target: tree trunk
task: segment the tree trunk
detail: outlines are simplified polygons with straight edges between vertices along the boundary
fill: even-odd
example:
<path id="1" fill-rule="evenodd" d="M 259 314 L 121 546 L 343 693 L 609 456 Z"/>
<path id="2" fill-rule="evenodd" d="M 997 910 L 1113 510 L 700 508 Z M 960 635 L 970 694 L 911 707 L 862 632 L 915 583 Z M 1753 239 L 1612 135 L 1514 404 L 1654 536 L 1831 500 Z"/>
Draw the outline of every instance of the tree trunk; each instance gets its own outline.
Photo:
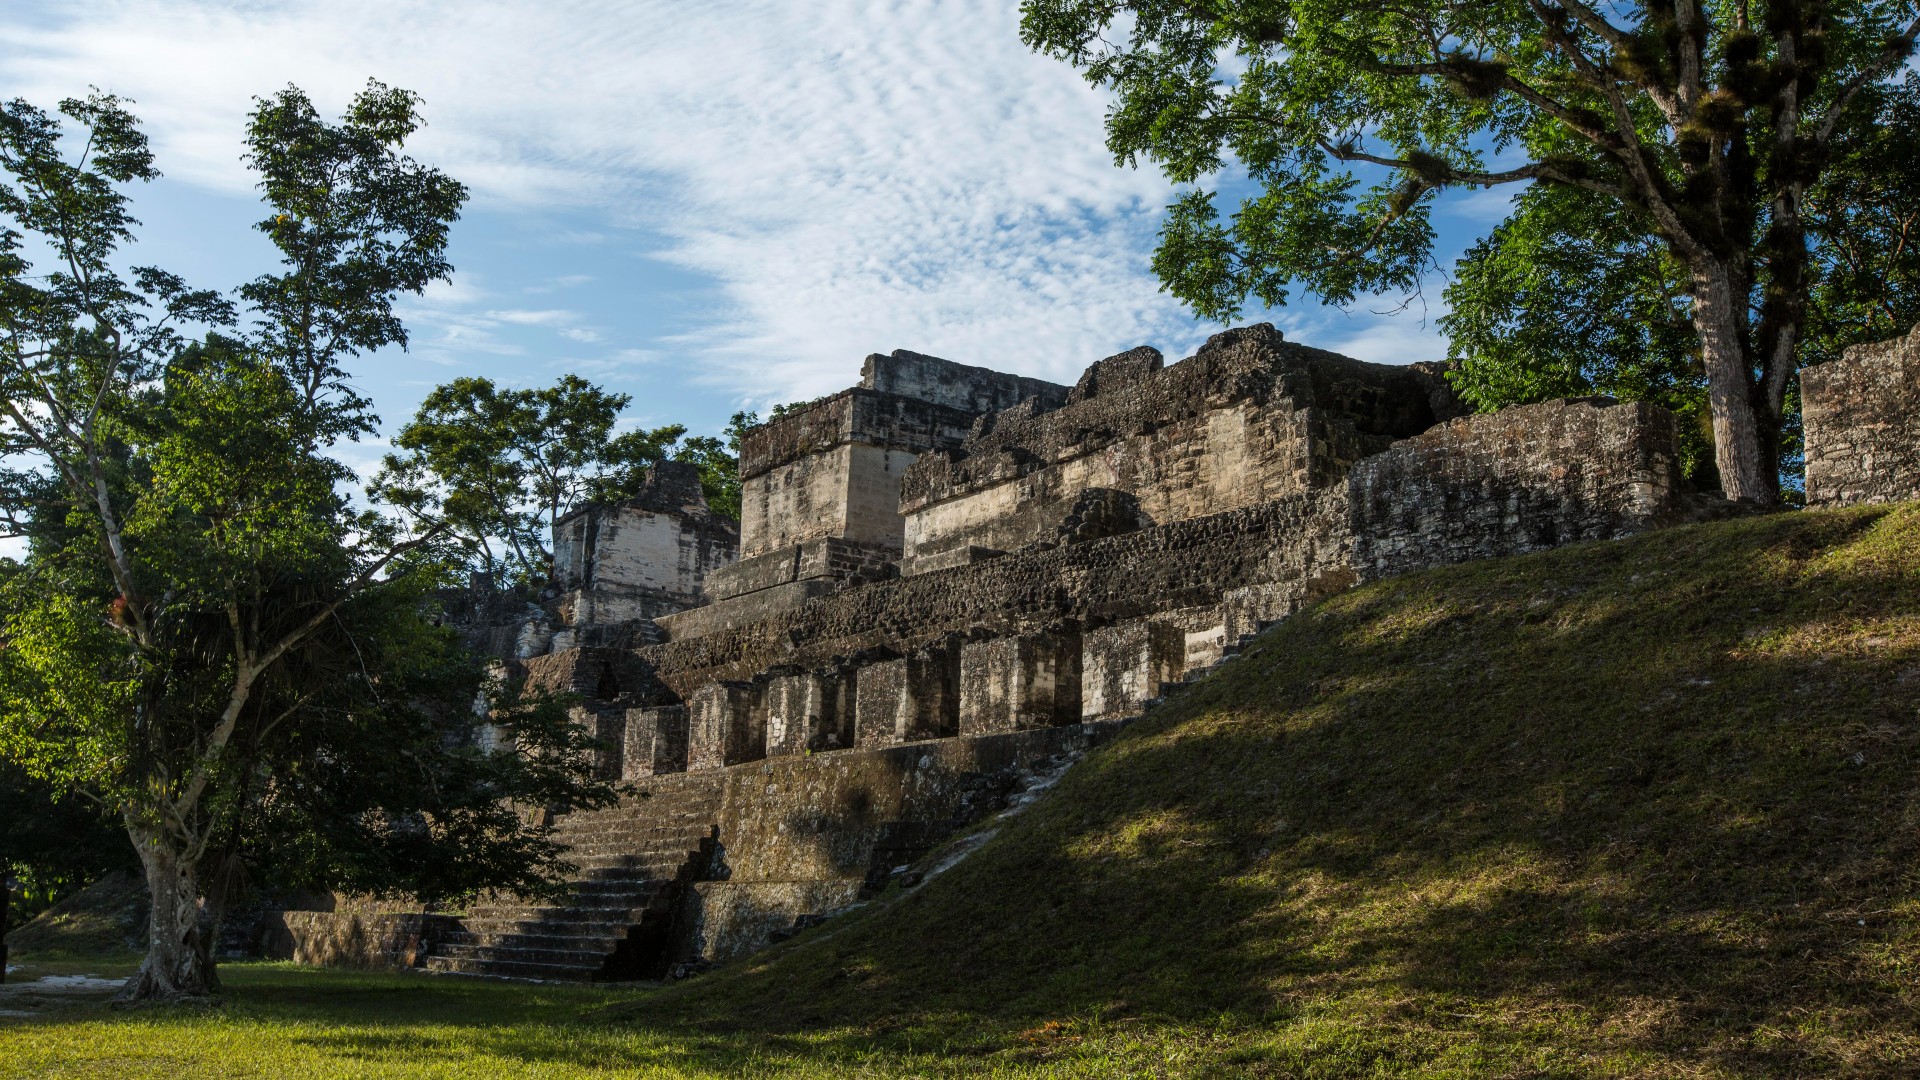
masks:
<path id="1" fill-rule="evenodd" d="M 1738 279 L 1734 267 L 1724 262 L 1711 261 L 1695 264 L 1693 320 L 1700 342 L 1708 387 L 1717 464 L 1723 491 L 1728 498 L 1768 507 L 1778 502 L 1778 463 L 1765 456 L 1761 421 L 1754 410 L 1753 366 L 1746 326 L 1747 291 L 1736 284 Z"/>
<path id="2" fill-rule="evenodd" d="M 180 856 L 171 837 L 159 830 L 130 825 L 129 831 L 143 863 L 152 901 L 149 948 L 141 968 L 114 997 L 117 1002 L 128 1003 L 204 998 L 218 991 L 219 985 L 209 945 L 201 933 L 196 865 Z"/>

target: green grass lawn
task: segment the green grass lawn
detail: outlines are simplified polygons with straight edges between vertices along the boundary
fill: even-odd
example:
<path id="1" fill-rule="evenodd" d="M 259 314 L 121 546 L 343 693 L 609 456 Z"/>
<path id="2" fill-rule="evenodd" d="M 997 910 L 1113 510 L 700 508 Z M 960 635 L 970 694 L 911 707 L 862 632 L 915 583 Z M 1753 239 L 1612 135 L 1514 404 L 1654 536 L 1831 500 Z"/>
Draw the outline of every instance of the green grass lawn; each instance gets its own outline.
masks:
<path id="1" fill-rule="evenodd" d="M 1424 1076 L 1920 1076 L 1920 505 L 1738 520 L 1416 575 L 1346 593 L 1269 631 L 1243 656 L 1087 758 L 1051 794 L 955 870 L 729 968 L 667 989 L 560 989 L 238 965 L 221 1009 L 117 1014 L 85 1009 L 0 1026 L 0 1075 L 145 1076 Z"/>

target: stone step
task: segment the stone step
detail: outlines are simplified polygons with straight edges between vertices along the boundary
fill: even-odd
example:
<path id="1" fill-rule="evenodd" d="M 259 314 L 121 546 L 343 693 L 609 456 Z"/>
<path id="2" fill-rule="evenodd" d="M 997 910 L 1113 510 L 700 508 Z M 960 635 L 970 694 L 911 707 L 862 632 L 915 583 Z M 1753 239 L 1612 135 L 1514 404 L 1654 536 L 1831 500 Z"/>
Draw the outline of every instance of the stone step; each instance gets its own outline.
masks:
<path id="1" fill-rule="evenodd" d="M 589 934 L 577 933 L 532 933 L 513 931 L 486 931 L 466 930 L 450 932 L 442 936 L 436 948 L 456 946 L 473 947 L 541 948 L 565 951 L 572 950 L 600 950 L 610 952 L 625 935 L 627 928 L 621 928 L 620 933 L 598 932 Z"/>
<path id="2" fill-rule="evenodd" d="M 691 858 L 700 848 L 679 846 L 663 849 L 633 844 L 616 839 L 601 839 L 567 845 L 562 856 L 575 866 L 582 866 L 581 860 L 598 857 L 617 856 L 649 861 L 658 860 L 677 866 Z"/>
<path id="3" fill-rule="evenodd" d="M 557 840 L 606 836 L 619 836 L 639 841 L 696 845 L 701 841 L 712 837 L 714 829 L 710 819 L 706 822 L 687 826 L 667 826 L 641 821 L 626 821 L 581 823 L 566 827 L 555 826 L 550 835 Z"/>
<path id="4" fill-rule="evenodd" d="M 566 938 L 574 941 L 599 940 L 617 940 L 642 921 L 637 916 L 631 921 L 609 921 L 596 923 L 476 917 L 463 920 L 469 932 L 484 938 L 521 937 Z"/>
<path id="5" fill-rule="evenodd" d="M 617 942 L 616 938 L 606 942 L 604 948 L 579 947 L 567 948 L 490 943 L 484 945 L 462 944 L 445 944 L 438 946 L 432 955 L 452 960 L 525 962 L 585 967 L 597 970 L 613 952 Z"/>
<path id="6" fill-rule="evenodd" d="M 427 969 L 437 973 L 500 978 L 560 981 L 590 981 L 601 965 L 567 964 L 555 964 L 526 961 L 475 960 L 430 956 L 427 960 Z"/>
<path id="7" fill-rule="evenodd" d="M 658 855 L 628 852 L 618 852 L 583 855 L 567 860 L 577 868 L 574 880 L 601 880 L 624 874 L 633 876 L 669 879 L 676 878 L 684 867 L 699 853 L 694 850 L 666 855 Z"/>
<path id="8" fill-rule="evenodd" d="M 473 908 L 464 921 L 532 923 L 561 925 L 570 924 L 636 924 L 645 913 L 665 906 L 662 900 L 656 898 L 652 901 L 611 904 L 583 904 L 559 906 L 498 906 Z"/>

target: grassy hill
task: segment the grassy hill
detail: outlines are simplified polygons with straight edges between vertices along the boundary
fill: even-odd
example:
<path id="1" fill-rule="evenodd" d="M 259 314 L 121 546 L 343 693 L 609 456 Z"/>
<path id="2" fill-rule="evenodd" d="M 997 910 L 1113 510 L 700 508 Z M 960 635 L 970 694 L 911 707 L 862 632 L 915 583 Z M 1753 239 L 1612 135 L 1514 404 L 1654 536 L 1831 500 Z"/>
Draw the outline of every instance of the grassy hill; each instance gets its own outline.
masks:
<path id="1" fill-rule="evenodd" d="M 0 1030 L 0 1061 L 114 1068 L 115 1075 L 592 1076 L 608 1075 L 1505 1076 L 1908 1076 L 1920 1074 L 1920 505 L 1731 521 L 1396 579 L 1342 595 L 1267 632 L 1245 654 L 1076 766 L 1051 794 L 955 869 L 733 967 L 662 990 L 564 990 L 253 966 L 232 969 L 226 1010 Z"/>
<path id="2" fill-rule="evenodd" d="M 1041 1059 L 1145 1041 L 1230 1074 L 1370 1075 L 1400 1073 L 1920 1074 L 1920 508 L 1908 506 L 1727 522 L 1401 578 L 1343 595 L 1266 633 L 1244 656 L 1077 767 L 1048 799 L 966 863 L 909 895 L 633 1010 L 632 1018 L 794 1031 L 817 1027 Z"/>

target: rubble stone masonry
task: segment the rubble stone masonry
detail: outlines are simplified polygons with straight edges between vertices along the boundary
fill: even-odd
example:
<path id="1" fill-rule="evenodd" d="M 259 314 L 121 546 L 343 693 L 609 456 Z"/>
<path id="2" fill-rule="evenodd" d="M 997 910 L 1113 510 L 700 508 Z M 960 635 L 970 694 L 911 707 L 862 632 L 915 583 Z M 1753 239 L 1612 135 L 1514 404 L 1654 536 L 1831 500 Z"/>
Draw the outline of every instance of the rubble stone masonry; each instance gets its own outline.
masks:
<path id="1" fill-rule="evenodd" d="M 1801 375 L 1805 454 L 1805 489 L 1809 507 L 1836 506 L 1920 498 L 1920 326 L 1908 336 L 1848 349 L 1841 359 L 1805 368 Z"/>

